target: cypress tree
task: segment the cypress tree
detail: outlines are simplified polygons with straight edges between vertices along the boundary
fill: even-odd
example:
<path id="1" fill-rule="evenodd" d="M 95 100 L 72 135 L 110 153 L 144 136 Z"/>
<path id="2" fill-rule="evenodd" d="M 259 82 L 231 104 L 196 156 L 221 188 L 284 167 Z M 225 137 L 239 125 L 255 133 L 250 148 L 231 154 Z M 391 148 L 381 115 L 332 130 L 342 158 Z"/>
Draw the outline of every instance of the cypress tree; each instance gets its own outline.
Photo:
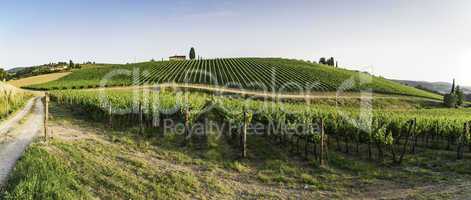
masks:
<path id="1" fill-rule="evenodd" d="M 195 59 L 196 55 L 195 50 L 193 47 L 191 47 L 189 55 L 189 57 L 191 60 Z"/>
<path id="2" fill-rule="evenodd" d="M 454 94 L 455 92 L 455 79 L 453 79 L 453 82 L 451 90 L 451 94 Z"/>

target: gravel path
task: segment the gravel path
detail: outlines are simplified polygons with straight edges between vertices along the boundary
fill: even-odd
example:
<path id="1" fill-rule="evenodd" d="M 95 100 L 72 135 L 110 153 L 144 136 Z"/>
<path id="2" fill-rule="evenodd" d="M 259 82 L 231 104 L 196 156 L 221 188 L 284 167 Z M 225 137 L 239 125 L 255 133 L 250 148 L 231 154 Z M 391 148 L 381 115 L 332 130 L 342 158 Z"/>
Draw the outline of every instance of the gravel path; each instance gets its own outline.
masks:
<path id="1" fill-rule="evenodd" d="M 1 131 L 7 130 L 8 134 L 13 136 L 13 138 L 8 140 L 4 143 L 0 144 L 0 187 L 6 180 L 10 172 L 15 165 L 16 161 L 20 158 L 27 146 L 31 143 L 35 136 L 42 132 L 43 124 L 44 111 L 43 104 L 40 97 L 38 97 L 31 100 L 23 110 L 10 120 L 0 126 Z M 26 120 L 19 126 L 19 121 L 26 116 Z M 3 137 L 5 133 L 0 132 L 0 137 Z M 33 109 L 31 114 L 27 115 L 31 109 Z M 33 108 L 33 100 L 35 104 Z"/>
<path id="2" fill-rule="evenodd" d="M 32 107 L 35 99 L 30 99 L 27 103 L 24 109 L 18 112 L 14 117 L 10 118 L 4 122 L 0 123 L 0 137 L 12 130 L 19 122 L 22 119 L 28 114 Z"/>

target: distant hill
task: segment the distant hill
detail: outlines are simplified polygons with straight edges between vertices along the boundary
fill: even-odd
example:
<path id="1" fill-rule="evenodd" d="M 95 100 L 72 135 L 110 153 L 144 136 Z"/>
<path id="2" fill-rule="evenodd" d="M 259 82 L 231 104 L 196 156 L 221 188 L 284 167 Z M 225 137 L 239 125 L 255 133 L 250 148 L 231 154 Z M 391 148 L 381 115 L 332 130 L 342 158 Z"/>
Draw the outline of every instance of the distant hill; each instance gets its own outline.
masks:
<path id="1" fill-rule="evenodd" d="M 17 67 L 7 70 L 8 73 L 13 74 L 14 74 L 27 68 L 28 67 Z"/>
<path id="2" fill-rule="evenodd" d="M 64 72 L 72 70 L 70 69 L 75 69 L 80 68 L 80 65 L 76 64 L 75 64 L 71 67 L 70 68 L 69 63 L 65 62 L 59 62 L 57 63 L 52 63 L 35 66 L 25 67 L 17 67 L 7 70 L 9 74 L 8 80 L 16 80 L 25 78 L 30 77 L 47 74 L 59 72 Z"/>
<path id="3" fill-rule="evenodd" d="M 13 68 L 7 71 L 10 75 L 9 79 L 11 79 L 15 80 L 39 75 L 48 74 L 56 72 L 62 72 L 70 70 L 67 63 L 63 62 L 58 62 L 60 63 L 54 63 L 37 66 L 25 67 L 19 67 Z"/>
<path id="4" fill-rule="evenodd" d="M 438 99 L 443 98 L 439 95 L 415 88 L 406 86 L 396 82 L 364 73 L 359 73 L 354 71 L 336 68 L 330 66 L 295 60 L 275 58 L 225 58 L 219 59 L 180 61 L 170 61 L 148 62 L 132 64 L 107 66 L 96 68 L 88 68 L 74 71 L 69 75 L 48 83 L 30 86 L 25 88 L 45 90 L 91 88 L 98 87 L 104 76 L 115 70 L 147 72 L 136 81 L 132 76 L 124 75 L 115 76 L 107 81 L 106 86 L 128 86 L 137 84 L 184 83 L 212 85 L 256 90 L 290 92 L 299 92 L 306 87 L 310 87 L 312 92 L 336 91 L 343 88 L 343 90 L 353 92 L 369 89 L 377 93 L 416 96 Z M 360 85 L 360 75 L 370 81 Z"/>
<path id="5" fill-rule="evenodd" d="M 15 79 L 19 79 L 34 76 L 56 72 L 60 72 L 69 71 L 69 63 L 65 62 L 60 62 L 56 63 L 52 63 L 35 66 L 21 67 L 17 67 L 6 70 L 11 76 L 11 78 Z M 103 67 L 104 66 L 113 65 L 111 64 L 100 63 L 90 62 L 91 61 L 80 64 L 76 63 L 75 65 L 74 63 L 74 69 L 81 68 Z"/>
<path id="6" fill-rule="evenodd" d="M 392 80 L 398 82 L 399 82 L 405 85 L 418 88 L 426 88 L 424 89 L 435 91 L 441 94 L 445 94 L 450 92 L 451 90 L 452 85 L 451 83 L 443 82 L 432 82 L 420 81 L 400 80 Z M 467 86 L 460 86 L 463 90 L 465 94 L 471 94 L 471 87 Z"/>

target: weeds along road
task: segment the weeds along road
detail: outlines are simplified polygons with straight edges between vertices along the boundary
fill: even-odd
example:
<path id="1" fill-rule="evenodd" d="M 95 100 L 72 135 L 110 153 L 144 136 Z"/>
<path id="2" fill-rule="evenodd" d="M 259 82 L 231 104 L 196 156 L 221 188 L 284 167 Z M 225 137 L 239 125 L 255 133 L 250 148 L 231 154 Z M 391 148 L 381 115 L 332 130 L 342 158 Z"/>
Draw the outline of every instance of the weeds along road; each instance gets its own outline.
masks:
<path id="1" fill-rule="evenodd" d="M 16 162 L 21 156 L 30 143 L 31 143 L 35 136 L 42 132 L 43 128 L 44 110 L 43 102 L 41 101 L 41 97 L 36 97 L 30 100 L 29 100 L 25 107 L 12 118 L 0 124 L 0 186 L 4 184 L 9 174 L 14 167 Z"/>

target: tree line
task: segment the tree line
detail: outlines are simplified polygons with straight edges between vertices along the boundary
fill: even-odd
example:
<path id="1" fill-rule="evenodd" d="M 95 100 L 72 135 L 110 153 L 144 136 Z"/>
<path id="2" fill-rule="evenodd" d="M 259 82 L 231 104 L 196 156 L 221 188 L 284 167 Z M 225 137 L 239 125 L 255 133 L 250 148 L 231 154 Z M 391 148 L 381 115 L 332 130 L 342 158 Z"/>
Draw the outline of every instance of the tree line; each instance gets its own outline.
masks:
<path id="1" fill-rule="evenodd" d="M 8 79 L 9 75 L 5 70 L 0 68 L 0 81 L 3 81 Z"/>
<path id="2" fill-rule="evenodd" d="M 319 64 L 327 65 L 329 66 L 338 67 L 338 61 L 337 63 L 333 57 L 331 57 L 327 59 L 323 57 L 321 57 L 319 61 Z"/>
<path id="3" fill-rule="evenodd" d="M 37 66 L 23 68 L 13 73 L 9 73 L 6 71 L 2 69 L 0 72 L 0 80 L 7 80 L 24 78 L 34 76 L 52 73 L 60 71 L 66 71 L 72 69 L 80 69 L 81 65 L 80 64 L 76 64 L 71 60 L 68 61 L 70 62 L 61 62 L 44 64 Z"/>
<path id="4" fill-rule="evenodd" d="M 459 85 L 455 86 L 455 80 L 453 80 L 452 88 L 451 89 L 450 93 L 444 95 L 444 103 L 447 107 L 454 108 L 459 107 L 464 105 L 465 95 Z"/>

